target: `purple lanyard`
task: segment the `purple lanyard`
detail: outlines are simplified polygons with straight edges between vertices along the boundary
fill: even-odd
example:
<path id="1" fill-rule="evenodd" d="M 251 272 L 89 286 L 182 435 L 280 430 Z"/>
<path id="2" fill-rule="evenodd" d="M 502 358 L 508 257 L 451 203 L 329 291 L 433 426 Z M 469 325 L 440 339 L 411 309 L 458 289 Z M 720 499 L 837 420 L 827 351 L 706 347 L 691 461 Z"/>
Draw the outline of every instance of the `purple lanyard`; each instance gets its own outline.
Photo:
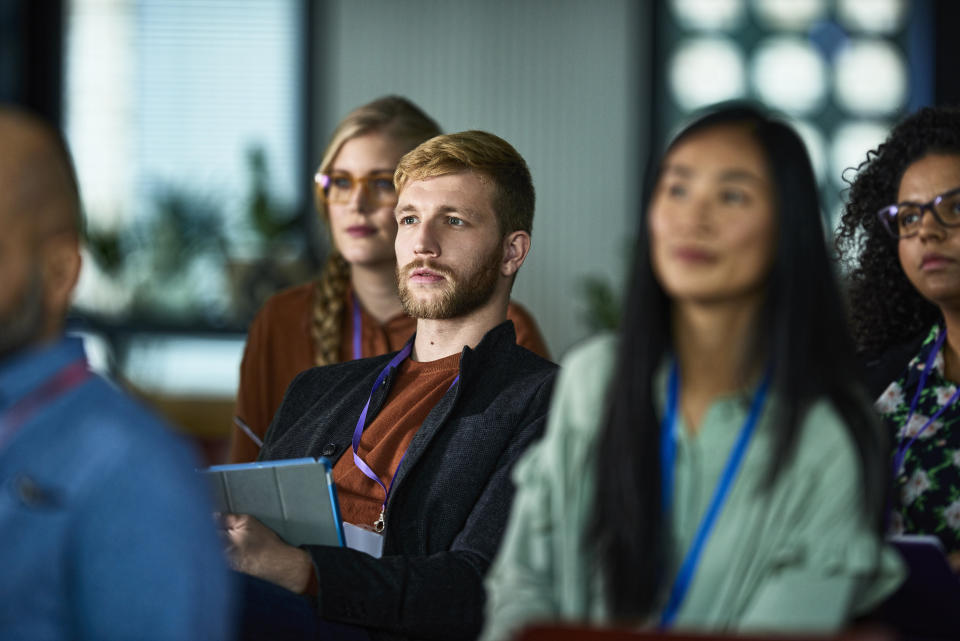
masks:
<path id="1" fill-rule="evenodd" d="M 412 341 L 407 343 L 401 351 L 396 354 L 378 376 L 359 418 L 352 439 L 353 458 L 356 466 L 369 478 L 377 483 L 384 490 L 385 496 L 378 519 L 374 524 L 375 532 L 382 532 L 385 526 L 384 513 L 397 473 L 406 455 L 405 451 L 390 480 L 389 486 L 385 486 L 379 477 L 359 455 L 358 450 L 362 434 L 365 428 L 366 419 L 373 394 L 383 382 L 389 371 L 395 368 L 409 356 L 412 350 Z M 455 386 L 460 378 L 459 373 L 447 391 Z"/>
<path id="2" fill-rule="evenodd" d="M 744 458 L 767 396 L 770 379 L 769 372 L 763 379 L 754 395 L 748 415 L 734 444 L 710 502 L 704 514 L 672 586 L 667 603 L 661 615 L 659 627 L 663 629 L 669 628 L 674 621 L 691 583 L 703 549 L 728 495 Z M 670 373 L 666 411 L 661 426 L 661 467 L 663 516 L 669 519 L 672 509 L 679 400 L 680 375 L 678 366 L 675 360 Z"/>
<path id="3" fill-rule="evenodd" d="M 900 474 L 907 452 L 920 435 L 955 402 L 960 394 L 960 386 L 959 385 L 953 394 L 927 422 L 905 444 L 902 436 L 894 461 L 894 479 Z M 927 359 L 919 381 L 918 388 L 912 400 L 908 415 L 903 425 L 905 430 L 914 414 L 931 368 L 946 338 L 946 330 L 944 329 L 936 341 L 930 354 Z"/>
<path id="4" fill-rule="evenodd" d="M 82 383 L 91 376 L 85 359 L 79 359 L 66 365 L 51 377 L 42 385 L 16 403 L 4 413 L 0 422 L 0 446 L 4 445 L 28 420 L 38 409 Z"/>
<path id="5" fill-rule="evenodd" d="M 362 321 L 360 309 L 354 293 L 351 297 L 352 303 L 353 329 L 353 359 L 356 360 L 362 358 L 362 346 L 361 342 L 362 330 Z"/>

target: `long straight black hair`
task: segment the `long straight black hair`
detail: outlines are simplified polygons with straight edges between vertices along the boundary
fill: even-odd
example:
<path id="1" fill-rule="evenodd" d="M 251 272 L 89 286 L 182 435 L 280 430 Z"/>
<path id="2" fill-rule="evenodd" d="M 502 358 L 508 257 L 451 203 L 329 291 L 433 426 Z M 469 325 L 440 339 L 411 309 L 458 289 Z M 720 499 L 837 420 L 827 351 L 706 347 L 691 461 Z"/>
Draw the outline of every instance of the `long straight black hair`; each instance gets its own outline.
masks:
<path id="1" fill-rule="evenodd" d="M 842 301 L 828 254 L 813 171 L 805 147 L 793 129 L 750 104 L 738 103 L 718 107 L 697 119 L 677 135 L 663 155 L 693 134 L 721 126 L 744 126 L 763 150 L 775 189 L 777 219 L 776 250 L 755 329 L 753 353 L 744 355 L 750 366 L 772 361 L 771 393 L 782 400 L 767 477 L 772 482 L 794 452 L 803 415 L 815 400 L 828 399 L 844 420 L 858 449 L 861 476 L 865 485 L 864 511 L 879 530 L 885 483 L 882 466 L 884 444 L 858 386 L 853 344 L 848 334 Z M 672 351 L 671 302 L 652 272 L 647 218 L 652 194 L 660 173 L 659 163 L 648 173 L 631 278 L 622 321 L 619 357 L 608 393 L 606 418 L 597 452 L 597 483 L 591 544 L 602 569 L 612 614 L 621 621 L 639 620 L 652 614 L 670 577 L 665 575 L 669 534 L 661 503 L 660 423 L 654 409 L 653 386 L 655 372 L 666 355 Z"/>

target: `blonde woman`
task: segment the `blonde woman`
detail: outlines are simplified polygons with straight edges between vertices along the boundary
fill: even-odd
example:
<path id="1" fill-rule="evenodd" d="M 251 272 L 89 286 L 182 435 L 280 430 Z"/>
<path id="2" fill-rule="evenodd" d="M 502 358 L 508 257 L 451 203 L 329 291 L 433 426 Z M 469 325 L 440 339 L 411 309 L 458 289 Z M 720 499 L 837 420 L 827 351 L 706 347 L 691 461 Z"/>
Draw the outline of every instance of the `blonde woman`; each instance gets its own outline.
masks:
<path id="1" fill-rule="evenodd" d="M 316 204 L 322 218 L 329 226 L 333 248 L 318 279 L 271 296 L 251 323 L 241 367 L 235 422 L 228 459 L 233 463 L 256 460 L 259 446 L 291 380 L 300 372 L 311 367 L 379 355 L 400 349 L 415 330 L 416 321 L 403 313 L 396 287 L 394 241 L 397 229 L 393 211 L 397 201 L 392 176 L 401 157 L 420 143 L 442 133 L 437 123 L 407 99 L 389 95 L 352 110 L 337 126 L 316 174 Z M 530 313 L 515 303 L 511 303 L 507 315 L 515 324 L 518 344 L 548 358 L 547 347 Z"/>

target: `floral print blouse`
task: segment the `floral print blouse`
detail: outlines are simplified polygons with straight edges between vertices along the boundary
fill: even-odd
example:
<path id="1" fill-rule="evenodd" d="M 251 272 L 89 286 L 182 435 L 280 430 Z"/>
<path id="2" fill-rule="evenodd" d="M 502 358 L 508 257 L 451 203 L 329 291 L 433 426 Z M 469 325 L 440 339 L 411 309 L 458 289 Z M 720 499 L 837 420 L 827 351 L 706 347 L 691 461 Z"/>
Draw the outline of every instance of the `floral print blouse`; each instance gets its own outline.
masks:
<path id="1" fill-rule="evenodd" d="M 955 401 L 917 437 L 906 454 L 901 468 L 894 481 L 894 504 L 890 524 L 890 534 L 921 534 L 937 536 L 942 541 L 947 553 L 960 551 L 960 401 Z M 956 392 L 956 385 L 943 377 L 943 349 L 938 353 L 925 383 L 913 416 L 907 420 L 923 369 L 943 329 L 939 325 L 933 327 L 923 342 L 919 352 L 910 362 L 900 377 L 889 385 L 875 402 L 875 406 L 888 426 L 892 429 L 895 442 L 894 457 L 901 447 L 907 444 Z"/>

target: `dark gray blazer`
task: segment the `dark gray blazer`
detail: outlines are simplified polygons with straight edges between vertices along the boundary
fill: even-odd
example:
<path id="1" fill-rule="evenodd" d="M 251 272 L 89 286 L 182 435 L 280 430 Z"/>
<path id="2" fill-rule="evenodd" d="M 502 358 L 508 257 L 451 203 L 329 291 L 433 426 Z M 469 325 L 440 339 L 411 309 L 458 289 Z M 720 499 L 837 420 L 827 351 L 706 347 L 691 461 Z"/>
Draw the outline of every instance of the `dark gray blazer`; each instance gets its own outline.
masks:
<path id="1" fill-rule="evenodd" d="M 383 557 L 378 559 L 350 549 L 321 546 L 307 546 L 313 560 L 319 585 L 318 612 L 323 619 L 367 627 L 374 638 L 473 639 L 481 628 L 484 598 L 483 579 L 498 548 L 507 521 L 514 492 L 509 470 L 525 449 L 542 434 L 557 366 L 516 345 L 513 322 L 507 321 L 489 331 L 475 349 L 463 348 L 460 364 L 460 380 L 433 409 L 415 435 L 397 473 L 385 515 L 386 524 Z M 260 460 L 322 455 L 334 461 L 345 453 L 350 457 L 352 433 L 377 376 L 394 354 L 306 370 L 293 380 L 266 436 Z M 382 407 L 395 377 L 393 371 L 373 394 L 367 418 L 368 424 Z"/>

